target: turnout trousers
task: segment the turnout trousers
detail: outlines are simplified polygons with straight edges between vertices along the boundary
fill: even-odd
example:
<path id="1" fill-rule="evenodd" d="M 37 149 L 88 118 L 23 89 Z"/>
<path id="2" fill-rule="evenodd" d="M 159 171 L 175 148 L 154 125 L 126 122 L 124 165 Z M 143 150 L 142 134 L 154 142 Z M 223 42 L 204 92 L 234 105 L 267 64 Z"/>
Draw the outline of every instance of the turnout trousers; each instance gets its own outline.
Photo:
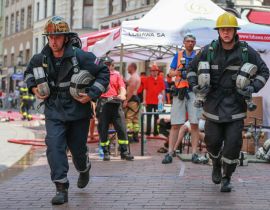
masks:
<path id="1" fill-rule="evenodd" d="M 212 121 L 206 120 L 205 127 L 205 141 L 208 153 L 213 161 L 221 159 L 223 163 L 223 174 L 227 177 L 231 177 L 232 173 L 234 172 L 237 165 L 242 145 L 243 140 L 242 139 L 242 132 L 244 124 L 244 120 L 239 120 L 231 122 L 217 123 Z"/>
<path id="2" fill-rule="evenodd" d="M 129 101 L 127 105 L 125 115 L 126 113 L 126 118 L 127 128 L 129 132 L 139 132 L 139 103 L 134 101 Z"/>
<path id="3" fill-rule="evenodd" d="M 88 170 L 91 166 L 88 155 L 87 139 L 88 137 L 89 124 L 90 118 L 80 119 L 81 120 L 69 121 L 65 122 L 57 119 L 46 119 L 46 129 L 47 133 L 45 141 L 47 146 L 46 154 L 51 171 L 51 180 L 54 182 L 64 183 L 68 182 L 67 175 L 69 168 L 67 154 L 67 149 L 69 149 L 72 155 L 72 159 L 75 167 L 78 172 L 84 172 Z"/>
<path id="4" fill-rule="evenodd" d="M 127 151 L 128 140 L 127 131 L 124 114 L 122 107 L 122 103 L 109 103 L 109 102 L 102 105 L 102 111 L 99 113 L 98 118 L 98 130 L 100 138 L 100 145 L 102 146 L 104 153 L 109 153 L 109 146 L 110 142 L 108 138 L 108 132 L 110 123 L 112 123 L 117 133 L 118 139 L 118 143 L 120 147 L 121 153 L 123 153 Z"/>

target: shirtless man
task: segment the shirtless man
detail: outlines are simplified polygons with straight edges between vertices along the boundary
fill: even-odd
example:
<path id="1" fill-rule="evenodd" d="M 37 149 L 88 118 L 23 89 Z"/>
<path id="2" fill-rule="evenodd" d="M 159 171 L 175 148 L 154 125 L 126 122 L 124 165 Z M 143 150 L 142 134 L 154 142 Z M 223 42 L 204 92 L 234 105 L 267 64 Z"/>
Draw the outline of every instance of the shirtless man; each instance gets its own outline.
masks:
<path id="1" fill-rule="evenodd" d="M 139 114 L 139 106 L 140 102 L 139 98 L 137 94 L 137 91 L 140 85 L 141 81 L 140 77 L 137 73 L 137 65 L 134 63 L 132 63 L 128 65 L 128 73 L 130 74 L 130 78 L 127 82 L 127 95 L 126 100 L 125 100 L 123 105 L 125 109 L 126 117 L 126 121 L 127 125 L 129 142 L 139 142 L 138 136 L 139 130 L 139 118 L 138 120 Z"/>

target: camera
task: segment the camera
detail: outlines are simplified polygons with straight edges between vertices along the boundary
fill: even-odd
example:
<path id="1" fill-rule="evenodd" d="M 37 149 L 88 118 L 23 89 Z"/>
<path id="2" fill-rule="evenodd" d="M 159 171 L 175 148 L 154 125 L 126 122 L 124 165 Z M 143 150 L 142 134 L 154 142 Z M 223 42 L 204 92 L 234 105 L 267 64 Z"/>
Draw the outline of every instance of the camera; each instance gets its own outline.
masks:
<path id="1" fill-rule="evenodd" d="M 185 67 L 186 63 L 186 59 L 185 58 L 181 58 L 180 60 L 180 64 L 181 63 L 183 67 L 178 69 L 178 70 L 181 74 L 182 79 L 186 80 L 187 78 L 187 72 Z"/>
<path id="2" fill-rule="evenodd" d="M 166 92 L 170 93 L 172 96 L 178 96 L 178 89 L 174 86 L 169 87 L 171 88 L 166 88 Z"/>

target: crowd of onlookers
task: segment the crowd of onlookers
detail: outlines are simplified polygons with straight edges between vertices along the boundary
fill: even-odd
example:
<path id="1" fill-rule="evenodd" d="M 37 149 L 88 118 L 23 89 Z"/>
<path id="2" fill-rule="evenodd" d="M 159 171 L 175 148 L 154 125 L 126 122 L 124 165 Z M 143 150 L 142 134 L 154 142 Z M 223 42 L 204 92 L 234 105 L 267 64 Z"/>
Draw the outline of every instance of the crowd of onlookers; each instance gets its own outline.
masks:
<path id="1" fill-rule="evenodd" d="M 20 95 L 19 90 L 15 89 L 15 90 L 8 93 L 7 93 L 2 90 L 0 90 L 0 108 L 5 109 L 17 109 L 19 108 L 20 100 Z"/>

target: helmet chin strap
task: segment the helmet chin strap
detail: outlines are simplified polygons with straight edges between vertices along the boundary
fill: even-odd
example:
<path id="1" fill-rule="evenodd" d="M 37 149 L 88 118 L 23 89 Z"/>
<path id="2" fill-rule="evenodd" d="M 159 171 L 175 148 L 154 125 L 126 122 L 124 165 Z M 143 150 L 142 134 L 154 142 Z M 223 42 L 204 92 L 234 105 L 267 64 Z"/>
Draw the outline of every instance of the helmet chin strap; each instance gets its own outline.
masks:
<path id="1" fill-rule="evenodd" d="M 65 41 L 62 46 L 61 49 L 62 50 L 68 42 L 69 40 L 67 36 L 65 36 Z"/>

